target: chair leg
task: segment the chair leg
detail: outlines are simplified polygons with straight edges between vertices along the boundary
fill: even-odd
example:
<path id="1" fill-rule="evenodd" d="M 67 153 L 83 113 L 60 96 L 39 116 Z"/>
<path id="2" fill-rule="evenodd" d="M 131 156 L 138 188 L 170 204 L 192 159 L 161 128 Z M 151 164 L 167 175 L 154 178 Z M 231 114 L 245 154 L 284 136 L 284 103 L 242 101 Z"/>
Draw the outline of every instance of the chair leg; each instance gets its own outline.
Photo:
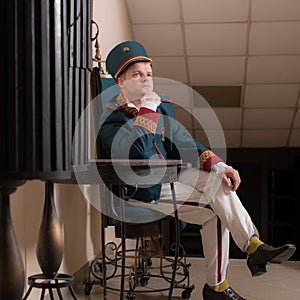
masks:
<path id="1" fill-rule="evenodd" d="M 45 299 L 44 298 L 45 292 L 45 288 L 43 288 L 42 291 L 40 299 L 41 300 Z"/>
<path id="2" fill-rule="evenodd" d="M 120 295 L 120 300 L 123 300 L 124 296 L 125 280 L 125 272 L 126 254 L 126 239 L 124 238 L 124 234 L 122 234 L 122 249 L 121 266 L 121 278 Z"/>
<path id="3" fill-rule="evenodd" d="M 33 287 L 31 286 L 28 290 L 23 299 L 21 300 L 26 300 L 29 296 L 31 292 Z"/>
<path id="4" fill-rule="evenodd" d="M 72 286 L 71 287 L 70 285 L 69 290 L 74 300 L 78 300 L 77 296 L 76 295 Z"/>
<path id="5" fill-rule="evenodd" d="M 126 240 L 125 236 L 126 236 L 124 220 L 125 214 L 123 201 L 121 201 L 121 208 L 120 212 L 121 222 L 121 237 L 122 249 L 121 268 L 121 277 L 120 296 L 120 300 L 123 300 L 124 296 L 125 280 L 125 274 L 126 254 Z M 119 194 L 122 195 L 121 199 L 125 199 L 125 192 L 123 187 L 119 186 Z"/>
<path id="6" fill-rule="evenodd" d="M 173 181 L 172 183 L 171 181 L 170 186 L 172 194 L 173 205 L 174 209 L 175 227 L 175 246 L 174 263 L 173 267 L 172 276 L 168 297 L 169 300 L 172 298 L 173 289 L 176 276 L 177 265 L 179 253 L 180 234 L 179 223 L 177 207 L 175 190 Z"/>
<path id="7" fill-rule="evenodd" d="M 63 297 L 61 291 L 59 287 L 56 288 L 57 292 L 58 295 L 60 300 L 63 300 Z M 55 280 L 56 284 L 58 284 L 58 280 L 57 279 Z"/>
<path id="8" fill-rule="evenodd" d="M 102 285 L 103 283 L 103 288 L 104 298 L 106 298 L 107 294 L 107 280 L 106 275 L 107 277 L 106 268 L 106 261 L 105 244 L 105 230 L 103 222 L 103 220 L 101 220 L 102 225 L 101 226 L 101 237 L 102 255 L 102 261 L 103 271 L 102 269 L 103 275 L 103 280 Z M 101 217 L 103 218 L 104 216 L 102 215 Z"/>
<path id="9" fill-rule="evenodd" d="M 57 290 L 57 293 L 60 300 L 63 300 L 63 298 L 60 288 L 55 289 Z"/>
<path id="10" fill-rule="evenodd" d="M 49 288 L 49 292 L 50 298 L 51 300 L 55 300 L 54 299 L 53 293 L 51 288 Z"/>

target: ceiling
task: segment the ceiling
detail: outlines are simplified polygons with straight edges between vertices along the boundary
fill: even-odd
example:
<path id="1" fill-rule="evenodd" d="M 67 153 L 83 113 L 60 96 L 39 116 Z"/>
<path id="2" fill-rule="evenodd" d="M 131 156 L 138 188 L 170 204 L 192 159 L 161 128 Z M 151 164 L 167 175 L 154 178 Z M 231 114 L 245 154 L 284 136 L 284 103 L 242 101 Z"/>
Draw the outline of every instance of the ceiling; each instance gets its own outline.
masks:
<path id="1" fill-rule="evenodd" d="M 221 123 L 228 148 L 279 147 L 300 147 L 300 0 L 156 0 L 126 0 L 130 18 L 134 39 L 142 43 L 153 60 L 154 76 L 175 80 L 190 86 L 213 86 L 224 87 L 231 86 L 240 87 L 240 105 L 233 107 L 225 107 L 226 103 L 213 108 Z M 193 127 L 190 118 L 183 109 L 177 108 L 178 119 L 198 138 L 202 138 L 201 128 Z"/>

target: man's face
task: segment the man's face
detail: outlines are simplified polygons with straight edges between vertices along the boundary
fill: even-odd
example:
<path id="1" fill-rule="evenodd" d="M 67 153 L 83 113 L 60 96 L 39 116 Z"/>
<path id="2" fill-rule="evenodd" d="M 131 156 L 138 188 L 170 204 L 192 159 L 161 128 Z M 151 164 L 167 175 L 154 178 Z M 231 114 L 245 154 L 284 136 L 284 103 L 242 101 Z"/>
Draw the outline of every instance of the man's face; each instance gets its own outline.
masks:
<path id="1" fill-rule="evenodd" d="M 151 92 L 153 89 L 152 71 L 152 67 L 150 62 L 138 62 L 129 66 L 125 72 L 118 78 L 118 83 L 123 93 L 132 100 L 139 99 L 143 97 L 147 93 Z"/>

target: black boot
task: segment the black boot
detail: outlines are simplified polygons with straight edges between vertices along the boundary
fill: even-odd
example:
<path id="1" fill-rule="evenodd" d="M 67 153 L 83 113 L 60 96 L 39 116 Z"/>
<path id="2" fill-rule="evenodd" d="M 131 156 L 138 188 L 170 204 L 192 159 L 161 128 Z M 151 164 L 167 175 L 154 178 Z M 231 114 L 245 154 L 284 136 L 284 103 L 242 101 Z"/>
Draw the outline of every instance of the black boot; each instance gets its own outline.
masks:
<path id="1" fill-rule="evenodd" d="M 280 247 L 275 248 L 270 246 L 266 244 L 261 244 L 254 253 L 249 255 L 247 260 L 247 264 L 251 272 L 252 276 L 258 276 L 264 274 L 266 271 L 266 266 L 267 262 L 274 263 L 281 263 L 289 259 L 293 255 L 296 250 L 295 246 L 291 244 L 287 244 Z"/>
<path id="2" fill-rule="evenodd" d="M 217 292 L 212 289 L 206 284 L 205 285 L 202 292 L 203 298 L 205 300 L 245 300 L 247 299 L 243 298 L 236 293 L 232 288 L 228 288 L 222 292 Z"/>

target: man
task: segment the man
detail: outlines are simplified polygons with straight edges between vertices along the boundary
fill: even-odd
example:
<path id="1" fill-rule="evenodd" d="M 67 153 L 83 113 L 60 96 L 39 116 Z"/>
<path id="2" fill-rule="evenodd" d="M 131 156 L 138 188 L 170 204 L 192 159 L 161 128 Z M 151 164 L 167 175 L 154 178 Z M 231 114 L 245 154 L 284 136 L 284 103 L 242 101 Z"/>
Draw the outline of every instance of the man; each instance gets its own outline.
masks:
<path id="1" fill-rule="evenodd" d="M 189 156 L 194 162 L 194 167 L 181 170 L 176 188 L 178 202 L 183 201 L 178 210 L 179 218 L 185 222 L 202 225 L 201 233 L 206 265 L 206 274 L 207 282 L 203 289 L 203 299 L 208 300 L 244 299 L 232 289 L 226 279 L 226 274 L 229 261 L 229 232 L 241 250 L 248 253 L 247 264 L 253 277 L 266 273 L 266 263 L 280 263 L 287 260 L 296 250 L 294 245 L 287 244 L 277 248 L 273 248 L 261 241 L 248 213 L 242 205 L 236 193 L 240 180 L 238 171 L 227 165 L 217 155 L 197 141 L 193 140 L 187 131 L 174 120 L 174 110 L 170 100 L 161 97 L 153 91 L 152 68 L 152 61 L 142 45 L 134 41 L 126 41 L 115 46 L 108 55 L 106 62 L 107 69 L 114 78 L 120 89 L 120 94 L 108 103 L 101 121 L 100 137 L 105 158 L 128 158 L 150 159 L 154 157 L 163 159 L 176 158 L 182 158 L 184 150 L 188 149 L 197 154 L 195 159 Z M 164 186 L 158 184 L 147 188 L 137 188 L 128 186 L 128 195 L 137 200 L 145 202 L 158 210 L 170 197 Z"/>

